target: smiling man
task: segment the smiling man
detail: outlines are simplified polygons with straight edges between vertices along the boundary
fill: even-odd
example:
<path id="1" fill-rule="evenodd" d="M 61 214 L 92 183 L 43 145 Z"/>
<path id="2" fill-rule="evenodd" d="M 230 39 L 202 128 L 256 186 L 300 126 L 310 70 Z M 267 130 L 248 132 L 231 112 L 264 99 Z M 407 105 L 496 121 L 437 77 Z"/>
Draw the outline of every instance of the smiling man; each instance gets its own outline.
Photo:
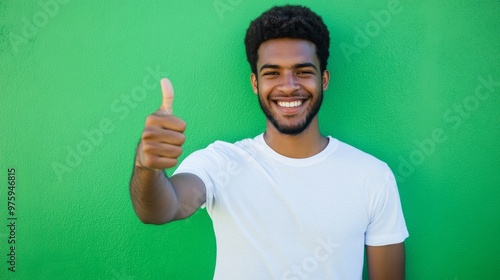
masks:
<path id="1" fill-rule="evenodd" d="M 330 136 L 325 136 L 319 131 L 318 112 L 330 80 L 327 64 L 330 39 L 328 29 L 319 16 L 306 7 L 287 5 L 270 9 L 251 23 L 245 38 L 247 57 L 252 70 L 250 79 L 253 90 L 266 117 L 266 131 L 254 138 L 232 143 L 218 141 L 186 158 L 169 179 L 163 169 L 175 167 L 185 140 L 185 122 L 172 114 L 173 88 L 167 79 L 161 80 L 163 101 L 159 110 L 148 117 L 138 148 L 130 188 L 134 209 L 143 223 L 162 224 L 188 217 L 200 207 L 206 207 L 213 222 L 217 246 L 217 258 L 214 279 L 361 279 L 365 251 L 367 256 L 370 279 L 383 280 L 404 279 L 405 264 L 404 241 L 408 235 L 393 174 L 385 163 Z"/>

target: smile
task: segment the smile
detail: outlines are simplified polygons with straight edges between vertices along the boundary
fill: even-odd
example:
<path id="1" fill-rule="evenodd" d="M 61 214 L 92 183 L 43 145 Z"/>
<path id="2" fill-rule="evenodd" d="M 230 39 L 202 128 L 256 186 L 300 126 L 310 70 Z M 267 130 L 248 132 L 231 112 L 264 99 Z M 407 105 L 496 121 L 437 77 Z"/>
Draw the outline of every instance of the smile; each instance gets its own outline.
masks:
<path id="1" fill-rule="evenodd" d="M 303 103 L 303 101 L 301 100 L 297 101 L 290 101 L 292 102 L 284 101 L 277 101 L 277 104 L 281 107 L 289 108 L 293 108 L 301 106 Z"/>

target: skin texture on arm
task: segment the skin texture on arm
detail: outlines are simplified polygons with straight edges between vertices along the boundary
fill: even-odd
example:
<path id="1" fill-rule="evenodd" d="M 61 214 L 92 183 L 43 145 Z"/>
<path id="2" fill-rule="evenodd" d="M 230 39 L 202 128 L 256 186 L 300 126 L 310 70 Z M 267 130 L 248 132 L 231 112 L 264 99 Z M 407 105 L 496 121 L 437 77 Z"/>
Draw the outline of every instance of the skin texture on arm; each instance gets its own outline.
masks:
<path id="1" fill-rule="evenodd" d="M 147 117 L 145 127 L 137 149 L 134 170 L 130 183 L 130 193 L 134 210 L 142 222 L 150 224 L 162 224 L 172 221 L 186 218 L 193 214 L 205 201 L 205 187 L 203 183 L 197 176 L 190 174 L 180 174 L 167 178 L 163 170 L 175 166 L 182 151 L 182 145 L 185 140 L 184 132 L 186 125 L 184 121 L 172 115 L 173 87 L 168 79 L 162 79 L 161 83 L 163 98 L 162 105 L 158 111 Z"/>
<path id="2" fill-rule="evenodd" d="M 173 221 L 187 218 L 193 214 L 205 201 L 205 187 L 202 181 L 197 176 L 190 174 L 177 174 L 168 179 L 162 170 L 154 170 L 136 166 L 135 165 L 130 184 L 130 191 L 133 207 L 137 215 L 142 222 L 148 224 L 164 224 Z"/>
<path id="3" fill-rule="evenodd" d="M 383 246 L 366 246 L 369 277 L 370 280 L 405 280 L 405 252 L 404 243 L 398 243 L 400 244 L 395 244 Z"/>

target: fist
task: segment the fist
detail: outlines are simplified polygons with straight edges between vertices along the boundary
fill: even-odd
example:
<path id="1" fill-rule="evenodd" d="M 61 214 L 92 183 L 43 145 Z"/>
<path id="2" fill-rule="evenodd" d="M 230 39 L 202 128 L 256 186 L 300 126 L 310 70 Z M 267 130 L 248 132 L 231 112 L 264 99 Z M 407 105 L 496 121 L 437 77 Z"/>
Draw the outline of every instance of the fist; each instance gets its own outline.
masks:
<path id="1" fill-rule="evenodd" d="M 182 145 L 185 140 L 184 132 L 187 124 L 181 119 L 173 115 L 173 110 L 172 108 L 174 96 L 174 91 L 171 82 L 164 77 L 161 81 L 162 97 L 162 103 L 159 109 L 154 113 L 146 118 L 146 122 L 137 151 L 135 166 L 158 170 L 174 167 L 178 162 L 178 158 L 182 152 Z"/>

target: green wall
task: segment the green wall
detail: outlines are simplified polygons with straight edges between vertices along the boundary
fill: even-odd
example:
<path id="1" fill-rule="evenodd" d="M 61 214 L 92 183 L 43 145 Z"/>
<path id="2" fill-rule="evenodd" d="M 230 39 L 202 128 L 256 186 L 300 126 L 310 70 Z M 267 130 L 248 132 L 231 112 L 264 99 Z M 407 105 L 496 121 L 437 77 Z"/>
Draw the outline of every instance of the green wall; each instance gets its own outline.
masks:
<path id="1" fill-rule="evenodd" d="M 387 162 L 396 174 L 410 236 L 407 242 L 407 279 L 440 279 L 445 280 L 498 279 L 500 238 L 500 110 L 500 2 L 496 0 L 475 1 L 453 0 L 396 1 L 392 0 L 300 1 L 199 0 L 195 1 L 2 1 L 0 5 L 0 279 L 210 279 L 214 270 L 215 242 L 210 219 L 203 209 L 189 219 L 162 226 L 141 225 L 132 210 L 128 190 L 134 153 L 146 116 L 158 108 L 162 100 L 158 80 L 168 75 L 176 89 L 175 113 L 188 123 L 185 155 L 218 139 L 232 141 L 258 134 L 264 129 L 264 118 L 249 84 L 249 68 L 244 55 L 243 36 L 249 21 L 274 4 L 306 3 L 323 16 L 330 29 L 332 40 L 330 65 L 332 79 L 320 116 L 322 131 L 372 154 Z M 9 272 L 10 241 L 15 237 L 15 272 Z M 9 193 L 8 171 L 15 167 L 15 193 Z M 9 216 L 8 198 L 16 196 L 14 214 Z M 11 232 L 8 224 L 15 221 L 15 231 Z"/>

